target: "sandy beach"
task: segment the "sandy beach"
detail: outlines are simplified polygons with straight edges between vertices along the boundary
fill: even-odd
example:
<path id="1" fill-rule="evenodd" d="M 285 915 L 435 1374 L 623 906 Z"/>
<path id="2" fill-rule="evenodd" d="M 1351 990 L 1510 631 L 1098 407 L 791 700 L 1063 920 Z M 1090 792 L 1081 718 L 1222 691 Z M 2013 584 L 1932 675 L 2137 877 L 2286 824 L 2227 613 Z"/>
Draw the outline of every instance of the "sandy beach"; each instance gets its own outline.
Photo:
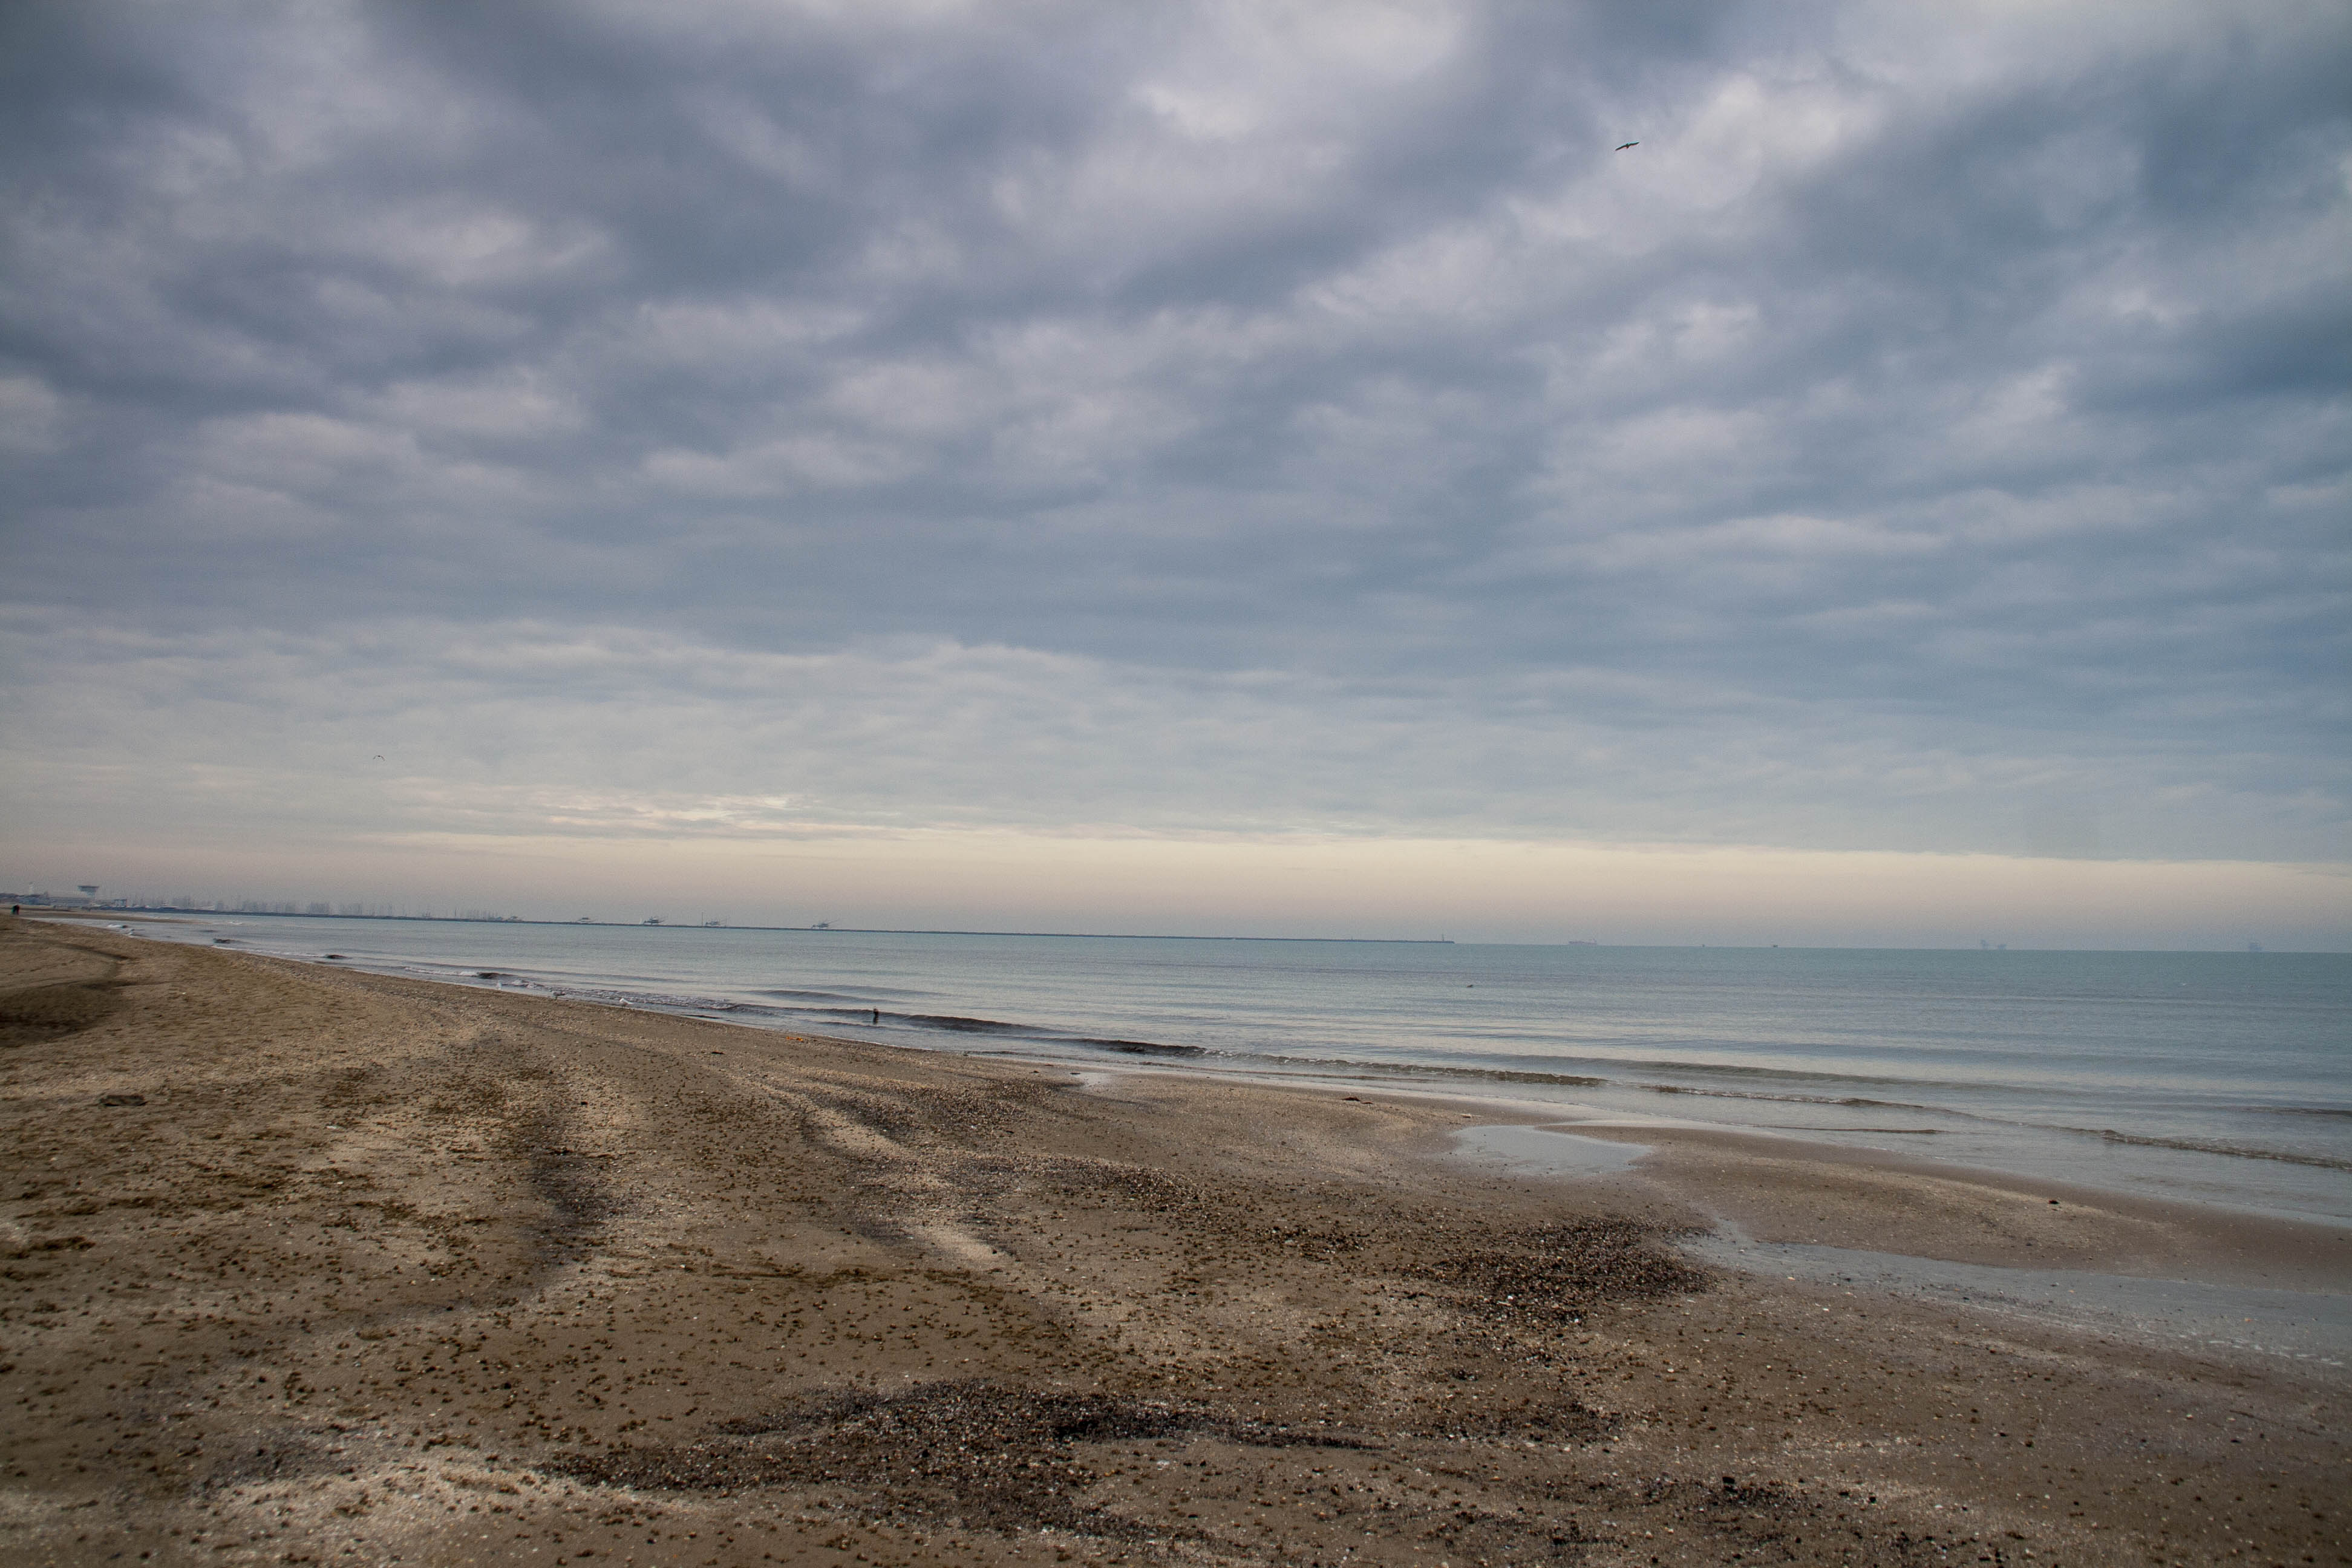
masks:
<path id="1" fill-rule="evenodd" d="M 2339 1292 L 2352 1277 L 2346 1233 L 1731 1135 L 1639 1133 L 1650 1156 L 1617 1173 L 1552 1179 L 1449 1158 L 1450 1135 L 1482 1114 L 1454 1100 L 1361 1098 L 1142 1070 L 1085 1076 L 142 942 L 92 923 L 0 921 L 0 1070 L 5 1070 L 0 1552 L 10 1563 L 2352 1563 L 2344 1369 L 2083 1332 L 1869 1291 L 1695 1265 L 1675 1238 L 1728 1221 L 1759 1240 Z"/>

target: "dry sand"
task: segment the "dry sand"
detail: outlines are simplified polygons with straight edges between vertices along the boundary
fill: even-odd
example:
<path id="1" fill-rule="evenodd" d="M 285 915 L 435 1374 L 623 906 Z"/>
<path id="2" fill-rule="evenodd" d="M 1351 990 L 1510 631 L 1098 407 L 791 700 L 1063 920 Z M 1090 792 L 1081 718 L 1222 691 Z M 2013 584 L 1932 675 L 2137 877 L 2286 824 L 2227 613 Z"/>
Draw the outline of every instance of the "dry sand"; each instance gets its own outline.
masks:
<path id="1" fill-rule="evenodd" d="M 1657 1233 L 1729 1203 L 1760 1226 L 1986 1258 L 2022 1255 L 2341 1281 L 2289 1227 L 2226 1258 L 2199 1215 L 2075 1193 L 2055 1212 L 2031 1184 L 1689 1139 L 1643 1177 L 1602 1184 L 1515 1179 L 1432 1157 L 1463 1109 L 1138 1074 L 1090 1089 L 1054 1072 L 150 943 L 89 926 L 0 922 L 0 1071 L 5 1071 L 0 1551 L 8 1562 L 766 1563 L 2352 1563 L 2342 1374 L 2195 1358 L 1874 1296 L 1695 1270 Z"/>

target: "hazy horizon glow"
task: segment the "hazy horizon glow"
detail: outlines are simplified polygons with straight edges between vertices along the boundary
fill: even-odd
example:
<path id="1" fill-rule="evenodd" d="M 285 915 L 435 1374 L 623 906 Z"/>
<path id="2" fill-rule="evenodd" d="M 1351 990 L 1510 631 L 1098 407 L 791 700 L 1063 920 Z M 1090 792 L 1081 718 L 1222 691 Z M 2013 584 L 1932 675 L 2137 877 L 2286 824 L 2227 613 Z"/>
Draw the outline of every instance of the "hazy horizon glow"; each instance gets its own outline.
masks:
<path id="1" fill-rule="evenodd" d="M 0 452 L 12 501 L 0 523 L 0 879 L 221 897 L 879 925 L 1893 944 L 2352 947 L 2352 16 L 2322 0 L 2210 5 L 1512 5 L 1491 0 L 1101 5 L 609 0 L 499 6 L 76 2 L 0 15 Z"/>
<path id="2" fill-rule="evenodd" d="M 1612 945 L 1974 946 L 1982 941 L 2018 948 L 2340 950 L 2347 878 L 2339 870 L 2242 862 L 2152 862 L 1654 845 L 1615 846 L 1412 839 L 1116 838 L 955 830 L 771 842 L 447 839 L 381 847 L 338 847 L 329 866 L 299 851 L 241 850 L 123 857 L 126 879 L 103 893 L 383 904 L 446 916 L 469 907 L 530 919 L 803 926 L 822 921 L 844 928 L 1554 942 L 1593 940 Z M 92 846 L 81 864 L 120 853 Z M 503 887 L 503 900 L 476 896 L 484 887 Z"/>

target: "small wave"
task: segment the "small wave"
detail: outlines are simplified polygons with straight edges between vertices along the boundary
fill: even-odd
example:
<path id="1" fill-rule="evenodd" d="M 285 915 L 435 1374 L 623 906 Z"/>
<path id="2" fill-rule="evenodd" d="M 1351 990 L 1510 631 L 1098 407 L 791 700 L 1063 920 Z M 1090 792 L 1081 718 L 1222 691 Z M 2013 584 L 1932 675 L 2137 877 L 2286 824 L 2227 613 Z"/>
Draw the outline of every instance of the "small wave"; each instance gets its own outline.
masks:
<path id="1" fill-rule="evenodd" d="M 2272 1106 L 2250 1108 L 2263 1114 L 2301 1116 L 2352 1120 L 2352 1109 L 2327 1107 Z"/>
<path id="2" fill-rule="evenodd" d="M 956 1033 L 1021 1035 L 1035 1036 L 1039 1031 L 1003 1021 L 949 1015 L 894 1014 L 887 1015 L 894 1021 Z"/>
<path id="3" fill-rule="evenodd" d="M 1192 1057 L 1205 1054 L 1201 1047 L 1117 1038 L 1067 1036 L 1055 1031 L 998 1020 L 950 1015 L 882 1013 L 885 1020 L 954 1033 L 1019 1037 L 1051 1044 L 1073 1045 L 1134 1055 Z M 848 1016 L 861 1016 L 855 1009 Z"/>
<path id="4" fill-rule="evenodd" d="M 1970 1090 L 1983 1088 L 1983 1084 L 1962 1080 L 1898 1078 L 1887 1073 L 1843 1073 L 1822 1070 L 1756 1067 L 1749 1065 L 1668 1059 L 1612 1063 L 1629 1071 L 1662 1071 L 1691 1074 L 1708 1078 L 1753 1079 L 1825 1083 L 1891 1084 L 1925 1089 L 1946 1089 Z"/>
<path id="5" fill-rule="evenodd" d="M 702 1010 L 723 1012 L 740 1016 L 797 1020 L 832 1018 L 866 1020 L 873 1010 L 864 1005 L 851 1008 L 796 1006 L 738 1001 L 709 1001 L 691 1005 Z"/>
<path id="6" fill-rule="evenodd" d="M 1641 1083 L 1632 1086 L 1655 1093 L 1787 1104 L 1807 1104 L 1854 1109 L 1894 1109 L 1923 1114 L 1961 1115 L 1970 1120 L 1996 1121 L 2000 1119 L 1975 1116 L 1941 1107 L 1860 1097 L 1844 1097 L 1714 1089 L 1672 1084 Z"/>
<path id="7" fill-rule="evenodd" d="M 1606 1084 L 1609 1080 L 1600 1077 L 1511 1069 L 1490 1069 L 1481 1073 L 1475 1069 L 1466 1069 L 1474 1076 L 1484 1076 L 1496 1081 L 1545 1084 L 1575 1087 L 1599 1087 Z"/>
<path id="8" fill-rule="evenodd" d="M 800 999 L 826 1001 L 856 1002 L 862 999 L 853 994 L 816 990 L 772 989 L 757 994 L 767 996 L 786 999 Z"/>
<path id="9" fill-rule="evenodd" d="M 706 997 L 581 986 L 570 990 L 569 994 L 576 999 L 614 1003 L 651 1009 L 698 1013 L 772 1010 L 749 1008 L 740 1004 Z"/>
<path id="10" fill-rule="evenodd" d="M 1611 1081 L 1605 1078 L 1528 1070 L 1472 1068 L 1456 1066 L 1370 1062 L 1349 1059 L 1269 1055 L 1248 1058 L 1255 1061 L 1341 1069 L 1351 1072 L 1417 1078 L 1454 1078 L 1494 1081 L 1536 1083 L 1572 1087 L 1601 1087 Z"/>
<path id="11" fill-rule="evenodd" d="M 1660 1072 L 1687 1073 L 1701 1079 L 1760 1079 L 1829 1085 L 1845 1083 L 1933 1089 L 1979 1090 L 1984 1084 L 1927 1079 L 1892 1079 L 1885 1073 L 1846 1073 L 1670 1059 L 1604 1061 L 1601 1064 L 1626 1073 Z M 1443 1076 L 1594 1087 L 1625 1080 L 1612 1076 L 1514 1069 L 1362 1062 L 1345 1059 L 1268 1055 L 1256 1059 L 1279 1063 L 1400 1073 L 1416 1076 Z M 1731 1098 L 1776 1099 L 1806 1103 L 1871 1105 L 1906 1110 L 1932 1109 L 1909 1102 L 1846 1096 L 1788 1094 L 1730 1089 L 1689 1088 L 1638 1082 L 1633 1087 Z"/>
<path id="12" fill-rule="evenodd" d="M 1790 1130 L 1801 1131 L 1868 1134 L 1938 1135 L 1945 1130 L 1931 1128 L 1882 1127 L 1807 1127 L 1800 1126 Z"/>
<path id="13" fill-rule="evenodd" d="M 2092 1135 L 2115 1143 L 2210 1153 L 2222 1156 L 2269 1161 L 2326 1169 L 2352 1171 L 2352 1160 L 2250 1147 L 2214 1141 L 2133 1134 L 2111 1129 L 2061 1128 L 2064 1131 Z"/>
<path id="14" fill-rule="evenodd" d="M 1055 1037 L 1059 1041 L 1128 1054 L 1180 1057 L 1193 1057 L 1204 1054 L 1202 1047 L 1103 1038 Z"/>

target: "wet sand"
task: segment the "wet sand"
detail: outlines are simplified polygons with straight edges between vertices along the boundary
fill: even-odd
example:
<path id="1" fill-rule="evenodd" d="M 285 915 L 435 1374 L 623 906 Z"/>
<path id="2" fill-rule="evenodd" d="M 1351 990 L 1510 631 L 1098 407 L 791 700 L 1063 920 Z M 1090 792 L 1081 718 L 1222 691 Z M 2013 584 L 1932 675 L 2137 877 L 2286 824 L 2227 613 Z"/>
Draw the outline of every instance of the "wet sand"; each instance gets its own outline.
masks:
<path id="1" fill-rule="evenodd" d="M 1761 1235 L 1972 1260 L 2060 1256 L 2090 1267 L 2341 1284 L 2319 1236 L 2207 1225 L 2212 1216 L 1930 1168 L 1686 1140 L 1606 1179 L 1545 1179 L 1442 1158 L 1465 1108 L 1145 1074 L 1074 1075 L 152 943 L 87 925 L 0 921 L 1 1194 L 0 1550 L 9 1562 L 810 1563 L 2352 1563 L 2341 1371 L 2150 1347 L 1874 1292 L 1693 1267 L 1667 1234 L 1725 1215 Z"/>
<path id="2" fill-rule="evenodd" d="M 1685 1223 L 1709 1227 L 1731 1226 L 1760 1241 L 1895 1252 L 1996 1267 L 2051 1267 L 2298 1290 L 2340 1292 L 2352 1287 L 2352 1229 L 2185 1204 L 1771 1134 L 1703 1128 L 1574 1122 L 1520 1112 L 1532 1130 L 1563 1131 L 1575 1141 L 1607 1141 L 1633 1157 L 1623 1173 L 1592 1172 L 1587 1188 L 1633 1194 Z"/>

